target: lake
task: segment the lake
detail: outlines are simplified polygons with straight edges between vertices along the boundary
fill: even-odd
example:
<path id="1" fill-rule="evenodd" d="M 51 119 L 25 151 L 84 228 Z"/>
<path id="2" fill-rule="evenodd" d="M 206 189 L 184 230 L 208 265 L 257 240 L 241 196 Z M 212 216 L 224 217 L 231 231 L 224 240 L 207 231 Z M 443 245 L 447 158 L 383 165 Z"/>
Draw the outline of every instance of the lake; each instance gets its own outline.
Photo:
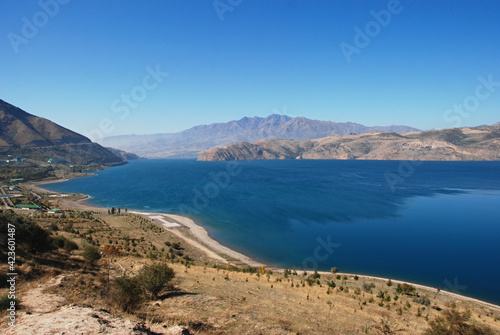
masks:
<path id="1" fill-rule="evenodd" d="M 438 288 L 500 304 L 500 265 L 500 162 L 410 162 L 388 161 L 298 160 L 224 162 L 200 162 L 193 160 L 137 160 L 126 165 L 98 171 L 97 175 L 43 186 L 53 191 L 91 194 L 90 204 L 108 208 L 113 207 L 147 211 L 175 213 L 188 216 L 206 228 L 212 238 L 259 261 L 275 266 L 326 271 L 335 266 L 342 272 L 356 273 L 409 281 Z"/>

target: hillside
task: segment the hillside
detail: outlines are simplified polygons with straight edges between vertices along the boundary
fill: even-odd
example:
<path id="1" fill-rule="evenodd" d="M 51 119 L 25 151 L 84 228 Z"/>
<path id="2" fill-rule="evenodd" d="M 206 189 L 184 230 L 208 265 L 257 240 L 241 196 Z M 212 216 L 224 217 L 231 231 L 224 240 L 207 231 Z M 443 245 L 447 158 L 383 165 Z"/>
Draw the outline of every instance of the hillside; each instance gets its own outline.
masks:
<path id="1" fill-rule="evenodd" d="M 195 246 L 195 239 L 186 228 L 164 228 L 149 219 L 133 214 L 106 214 L 105 210 L 82 211 L 66 210 L 64 214 L 27 217 L 0 213 L 0 227 L 5 233 L 7 224 L 15 222 L 19 236 L 17 243 L 16 328 L 8 327 L 6 322 L 0 324 L 0 334 L 73 334 L 75 330 L 83 334 L 214 334 L 423 334 L 435 319 L 459 312 L 465 316 L 454 322 L 474 334 L 493 334 L 500 329 L 500 314 L 497 307 L 434 289 L 406 283 L 350 274 L 305 272 L 293 269 L 280 271 L 263 267 L 253 268 L 244 265 L 232 266 L 233 261 L 219 262 Z M 162 289 L 157 298 L 151 298 L 144 287 L 137 287 L 138 274 L 148 265 L 158 263 L 169 265 L 175 274 L 173 281 Z M 7 284 L 0 287 L 0 302 L 9 302 Z M 0 253 L 6 258 L 6 234 L 0 233 Z M 6 321 L 7 308 L 2 308 L 0 315 Z M 93 250 L 97 256 L 103 250 L 105 257 L 93 256 L 88 250 Z M 7 273 L 8 264 L 1 264 L 2 273 Z M 46 194 L 40 202 L 50 199 Z"/>
<path id="2" fill-rule="evenodd" d="M 200 125 L 178 133 L 172 133 L 149 135 L 133 135 L 106 137 L 99 142 L 103 145 L 118 148 L 148 158 L 195 158 L 203 151 L 214 147 L 218 147 L 244 141 L 251 142 L 269 138 L 294 139 L 314 139 L 329 136 L 340 136 L 354 133 L 358 134 L 373 131 L 386 131 L 401 132 L 416 131 L 417 129 L 405 126 L 368 127 L 355 123 L 341 123 L 313 120 L 302 117 L 291 118 L 290 116 L 273 114 L 265 118 L 257 117 L 246 117 L 239 120 L 225 123 L 216 123 L 208 125 Z"/>
<path id="3" fill-rule="evenodd" d="M 430 131 L 414 132 L 399 134 L 392 132 L 377 132 L 339 137 L 329 137 L 312 140 L 278 140 L 270 139 L 258 141 L 254 143 L 242 142 L 222 148 L 217 148 L 201 153 L 198 160 L 205 161 L 246 160 L 279 159 L 357 159 L 380 160 L 500 160 L 500 126 L 483 126 L 474 128 L 458 128 Z"/>
<path id="4" fill-rule="evenodd" d="M 0 155 L 9 155 L 29 158 L 38 162 L 46 162 L 51 158 L 63 158 L 71 163 L 79 165 L 100 164 L 109 165 L 122 164 L 124 161 L 120 155 L 116 155 L 110 151 L 96 143 L 92 143 L 88 138 L 61 126 L 49 120 L 28 113 L 23 110 L 0 99 Z"/>

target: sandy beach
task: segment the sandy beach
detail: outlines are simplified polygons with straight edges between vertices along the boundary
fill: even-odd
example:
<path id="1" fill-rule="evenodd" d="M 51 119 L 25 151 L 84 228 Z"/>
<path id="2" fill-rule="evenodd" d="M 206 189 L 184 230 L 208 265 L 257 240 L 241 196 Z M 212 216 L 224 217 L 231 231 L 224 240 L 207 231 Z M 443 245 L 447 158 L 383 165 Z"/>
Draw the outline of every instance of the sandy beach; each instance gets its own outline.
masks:
<path id="1" fill-rule="evenodd" d="M 264 267 L 276 272 L 284 272 L 283 268 L 275 267 L 258 262 L 245 255 L 220 244 L 209 236 L 205 228 L 197 224 L 190 218 L 174 214 L 146 212 L 130 210 L 128 214 L 139 215 L 152 221 L 185 241 L 194 247 L 202 251 L 209 257 L 217 261 L 239 266 L 244 265 L 248 265 L 252 267 Z M 466 301 L 478 303 L 500 311 L 500 306 L 477 299 L 428 286 L 390 278 L 394 284 L 401 284 L 405 283 L 410 284 L 417 288 L 436 294 L 442 294 L 454 298 Z M 89 205 L 85 202 L 92 198 L 88 195 L 78 194 L 78 198 L 58 198 L 63 209 L 87 210 L 97 212 L 107 212 L 107 209 Z M 44 184 L 67 181 L 68 179 L 54 181 L 53 180 L 26 185 L 37 193 L 47 193 L 56 194 L 59 192 L 55 192 L 42 188 Z M 356 275 L 364 279 L 388 282 L 389 278 L 378 277 L 367 275 L 338 272 L 339 275 L 355 276 Z M 332 272 L 318 271 L 318 273 L 331 276 Z M 185 231 L 189 230 L 190 234 Z"/>

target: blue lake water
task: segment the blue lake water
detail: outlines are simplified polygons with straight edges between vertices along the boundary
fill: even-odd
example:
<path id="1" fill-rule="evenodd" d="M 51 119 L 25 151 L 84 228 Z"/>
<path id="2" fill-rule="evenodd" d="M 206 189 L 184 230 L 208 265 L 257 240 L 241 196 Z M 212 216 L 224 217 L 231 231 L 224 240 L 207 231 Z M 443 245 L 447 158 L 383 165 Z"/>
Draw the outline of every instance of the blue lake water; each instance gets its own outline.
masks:
<path id="1" fill-rule="evenodd" d="M 90 203 L 99 206 L 174 213 L 190 216 L 199 224 L 205 227 L 213 238 L 264 263 L 283 267 L 328 270 L 335 265 L 340 271 L 387 277 L 419 283 L 500 304 L 500 177 L 500 162 L 421 162 L 309 160 L 222 162 L 198 162 L 194 160 L 138 160 L 125 165 L 97 172 L 97 176 L 76 179 L 44 186 L 54 191 L 86 193 L 92 196 Z"/>

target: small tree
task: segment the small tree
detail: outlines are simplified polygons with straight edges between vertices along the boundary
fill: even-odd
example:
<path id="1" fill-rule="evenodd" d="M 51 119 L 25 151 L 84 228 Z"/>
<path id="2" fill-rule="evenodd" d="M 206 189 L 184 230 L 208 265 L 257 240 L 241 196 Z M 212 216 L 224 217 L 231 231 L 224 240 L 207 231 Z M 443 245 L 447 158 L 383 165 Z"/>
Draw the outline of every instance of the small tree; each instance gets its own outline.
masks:
<path id="1" fill-rule="evenodd" d="M 97 261 L 101 258 L 101 255 L 97 247 L 94 246 L 87 243 L 84 247 L 82 255 L 85 260 L 92 266 L 94 266 Z"/>
<path id="2" fill-rule="evenodd" d="M 118 277 L 114 282 L 111 292 L 111 296 L 115 303 L 124 311 L 131 312 L 142 302 L 143 298 L 142 292 L 138 282 L 135 278 L 131 278 L 126 276 Z"/>
<path id="3" fill-rule="evenodd" d="M 163 288 L 175 277 L 175 272 L 167 264 L 161 263 L 154 263 L 156 264 L 148 265 L 144 266 L 136 278 L 143 289 L 150 293 L 152 299 L 157 299 L 158 295 Z"/>

